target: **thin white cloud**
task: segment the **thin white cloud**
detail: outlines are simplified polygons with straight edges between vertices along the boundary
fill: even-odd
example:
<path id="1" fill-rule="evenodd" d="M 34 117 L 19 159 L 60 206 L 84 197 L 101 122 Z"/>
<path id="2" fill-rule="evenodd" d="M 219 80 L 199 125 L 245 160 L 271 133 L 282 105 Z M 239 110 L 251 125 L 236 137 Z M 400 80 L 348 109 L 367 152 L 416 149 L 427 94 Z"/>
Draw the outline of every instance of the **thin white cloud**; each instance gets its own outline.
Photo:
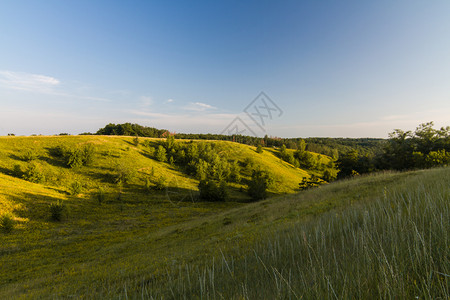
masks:
<path id="1" fill-rule="evenodd" d="M 169 99 L 165 102 L 170 103 L 174 102 L 174 100 L 173 99 Z"/>
<path id="2" fill-rule="evenodd" d="M 28 91 L 40 93 L 54 93 L 54 88 L 60 84 L 60 81 L 56 78 L 44 75 L 27 73 L 21 72 L 16 72 L 8 71 L 2 70 L 4 71 L 0 71 L 0 86 L 11 89 L 18 90 Z"/>
<path id="3" fill-rule="evenodd" d="M 205 103 L 199 102 L 192 102 L 183 108 L 186 110 L 203 112 L 201 111 L 203 111 L 215 109 L 217 108 L 215 107 Z"/>
<path id="4" fill-rule="evenodd" d="M 61 82 L 59 79 L 49 76 L 29 73 L 0 70 L 0 88 L 10 89 L 15 90 L 47 95 L 84 100 L 104 102 L 110 102 L 110 99 L 99 97 L 84 95 L 79 95 L 78 93 L 62 90 L 61 86 Z"/>

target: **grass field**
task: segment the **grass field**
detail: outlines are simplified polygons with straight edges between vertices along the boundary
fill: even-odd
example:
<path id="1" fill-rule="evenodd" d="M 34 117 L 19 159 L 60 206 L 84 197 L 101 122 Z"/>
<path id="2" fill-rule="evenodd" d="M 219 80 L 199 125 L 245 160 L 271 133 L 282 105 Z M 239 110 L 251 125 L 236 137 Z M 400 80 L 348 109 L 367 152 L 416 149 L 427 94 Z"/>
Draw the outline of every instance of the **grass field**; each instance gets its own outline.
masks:
<path id="1" fill-rule="evenodd" d="M 75 137 L 22 137 L 0 138 L 0 211 L 13 214 L 17 226 L 10 232 L 0 232 L 0 298 L 103 298 L 204 299 L 367 298 L 448 298 L 449 250 L 449 168 L 414 172 L 377 174 L 333 183 L 314 190 L 293 194 L 299 181 L 309 174 L 282 161 L 267 149 L 259 157 L 252 147 L 217 141 L 218 148 L 230 157 L 252 160 L 275 173 L 278 183 L 271 190 L 272 198 L 251 204 L 237 184 L 231 187 L 235 201 L 220 203 L 199 202 L 193 197 L 198 181 L 188 176 L 174 166 L 151 159 L 143 146 L 134 146 L 130 137 Z M 62 143 L 74 146 L 94 142 L 98 154 L 93 165 L 74 169 L 66 168 L 49 154 L 49 150 Z M 46 179 L 42 184 L 32 183 L 12 176 L 16 164 L 27 166 L 22 158 L 31 147 L 40 154 L 31 162 L 38 165 Z M 115 171 L 114 166 L 122 163 L 130 165 L 137 173 L 120 194 L 111 179 Z M 147 192 L 143 188 L 143 180 L 152 170 L 170 179 L 168 190 Z M 63 199 L 69 211 L 61 222 L 50 221 L 49 205 Z M 82 193 L 70 196 L 70 186 L 75 180 L 82 183 Z M 106 197 L 100 205 L 95 195 L 100 185 L 104 188 Z"/>

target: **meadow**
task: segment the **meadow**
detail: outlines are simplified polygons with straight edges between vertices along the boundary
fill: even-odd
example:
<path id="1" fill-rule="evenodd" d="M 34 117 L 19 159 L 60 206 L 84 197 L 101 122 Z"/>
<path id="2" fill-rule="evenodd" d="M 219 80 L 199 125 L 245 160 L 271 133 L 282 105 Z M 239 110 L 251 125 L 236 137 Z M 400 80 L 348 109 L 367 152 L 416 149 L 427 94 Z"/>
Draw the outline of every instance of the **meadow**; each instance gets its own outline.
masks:
<path id="1" fill-rule="evenodd" d="M 162 140 L 141 138 L 138 144 L 130 137 L 79 136 L 75 137 L 0 137 L 0 213 L 12 215 L 16 226 L 9 232 L 0 232 L 0 298 L 72 298 L 95 299 L 101 298 L 198 299 L 379 298 L 449 298 L 449 260 L 449 168 L 410 172 L 386 172 L 340 181 L 298 193 L 298 184 L 304 177 L 321 172 L 299 169 L 280 159 L 272 148 L 265 148 L 263 153 L 257 154 L 254 147 L 226 142 L 211 142 L 222 157 L 238 161 L 242 166 L 240 171 L 241 181 L 229 184 L 230 200 L 223 202 L 198 201 L 197 193 L 198 178 L 189 175 L 179 166 L 155 159 L 153 151 Z M 251 171 L 245 165 L 261 165 L 270 171 L 276 182 L 269 190 L 270 198 L 253 203 L 244 190 Z M 74 148 L 89 144 L 95 145 L 95 159 L 91 165 L 69 168 L 52 151 L 62 144 Z M 17 177 L 17 164 L 23 173 L 33 163 L 44 178 L 37 183 Z M 49 205 L 64 201 L 65 211 L 60 222 L 52 220 Z M 125 167 L 133 174 L 128 181 L 120 183 L 116 180 Z M 165 178 L 165 189 L 155 189 L 153 184 L 160 176 Z M 31 159 L 27 159 L 29 149 L 34 150 Z M 74 193 L 74 182 L 80 185 Z M 145 185 L 149 177 L 152 186 Z M 330 160 L 322 155 L 320 159 Z"/>

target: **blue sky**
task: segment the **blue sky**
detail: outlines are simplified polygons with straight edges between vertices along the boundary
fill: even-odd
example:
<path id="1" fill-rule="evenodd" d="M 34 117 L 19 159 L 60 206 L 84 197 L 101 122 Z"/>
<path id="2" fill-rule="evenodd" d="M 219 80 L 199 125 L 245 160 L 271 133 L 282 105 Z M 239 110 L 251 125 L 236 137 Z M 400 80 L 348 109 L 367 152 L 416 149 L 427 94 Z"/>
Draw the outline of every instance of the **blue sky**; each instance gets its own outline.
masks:
<path id="1" fill-rule="evenodd" d="M 184 1 L 17 1 L 3 1 L 0 5 L 0 134 L 44 134 L 94 132 L 108 123 L 130 122 L 179 132 L 220 133 L 238 116 L 255 134 L 288 137 L 324 136 L 335 137 L 384 137 L 396 127 L 411 131 L 421 122 L 434 121 L 437 126 L 450 126 L 450 1 L 257 1 Z M 265 119 L 264 126 L 259 126 L 243 111 L 263 90 L 282 112 Z"/>

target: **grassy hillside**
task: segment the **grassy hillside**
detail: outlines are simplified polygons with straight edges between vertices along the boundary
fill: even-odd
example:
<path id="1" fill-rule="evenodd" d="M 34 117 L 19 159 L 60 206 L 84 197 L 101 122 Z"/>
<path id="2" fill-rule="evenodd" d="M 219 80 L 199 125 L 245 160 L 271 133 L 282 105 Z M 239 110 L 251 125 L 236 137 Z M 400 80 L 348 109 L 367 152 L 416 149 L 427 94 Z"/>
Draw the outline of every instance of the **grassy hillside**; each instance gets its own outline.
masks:
<path id="1" fill-rule="evenodd" d="M 133 138 L 118 136 L 52 136 L 48 137 L 0 137 L 0 172 L 9 175 L 13 175 L 15 166 L 19 166 L 23 172 L 30 165 L 35 165 L 45 178 L 42 182 L 43 185 L 55 188 L 62 192 L 69 192 L 71 184 L 76 181 L 82 183 L 84 192 L 90 192 L 102 185 L 107 189 L 115 189 L 114 177 L 121 167 L 126 167 L 133 175 L 129 185 L 124 187 L 133 190 L 143 186 L 146 178 L 152 173 L 155 178 L 164 177 L 168 186 L 174 188 L 179 192 L 197 190 L 198 180 L 193 176 L 187 176 L 183 169 L 176 164 L 172 165 L 155 160 L 155 148 L 164 143 L 163 139 L 140 138 L 138 147 L 134 145 Z M 244 187 L 251 174 L 252 167 L 259 166 L 271 173 L 276 182 L 269 189 L 270 194 L 291 193 L 298 189 L 298 183 L 305 177 L 309 177 L 310 173 L 282 161 L 268 148 L 261 154 L 256 153 L 254 147 L 223 141 L 195 141 L 199 146 L 209 144 L 214 146 L 213 151 L 231 161 L 235 161 L 242 165 L 241 170 L 242 182 L 231 186 L 237 190 Z M 70 149 L 92 144 L 95 148 L 95 160 L 90 166 L 73 169 L 65 167 L 63 161 L 53 154 L 58 147 L 63 145 Z M 246 199 L 245 193 L 233 193 L 239 199 Z M 36 157 L 30 161 L 25 160 L 30 151 Z M 178 145 L 187 145 L 189 141 L 179 141 Z M 330 161 L 329 157 L 323 156 L 324 163 Z"/>
<path id="2" fill-rule="evenodd" d="M 198 180 L 185 174 L 179 167 L 156 161 L 144 140 L 136 148 L 131 137 L 52 137 L 0 138 L 0 211 L 12 213 L 17 223 L 11 233 L 0 232 L 0 298 L 78 297 L 87 298 L 205 298 L 248 299 L 298 297 L 339 297 L 394 296 L 448 297 L 449 249 L 448 239 L 449 201 L 449 168 L 407 173 L 385 173 L 338 182 L 297 194 L 286 194 L 258 202 L 246 203 L 247 197 L 237 182 L 231 188 L 236 201 L 207 203 L 197 201 L 189 192 L 196 189 Z M 282 161 L 267 149 L 260 155 L 251 147 L 224 142 L 214 142 L 221 155 L 262 165 L 281 178 L 271 190 L 272 194 L 294 191 L 301 177 L 308 174 Z M 73 146 L 94 142 L 97 154 L 93 165 L 71 169 L 64 166 L 60 159 L 50 154 L 51 150 L 62 143 Z M 36 164 L 46 178 L 42 183 L 34 183 L 12 176 L 17 163 L 24 170 L 29 163 Z M 168 190 L 146 192 L 143 182 L 153 169 L 155 174 L 170 177 Z M 128 184 L 124 184 L 121 191 L 112 181 L 121 163 L 132 167 L 136 174 Z M 60 222 L 50 221 L 49 205 L 63 199 L 69 211 Z M 40 154 L 30 162 L 23 161 L 27 149 L 32 148 Z M 82 193 L 70 196 L 73 181 L 82 182 Z M 106 197 L 101 204 L 95 196 L 99 186 L 104 188 Z M 358 262 L 359 269 L 350 268 L 352 260 Z M 248 170 L 242 167 L 242 177 L 249 177 Z M 159 140 L 147 139 L 156 144 Z"/>

